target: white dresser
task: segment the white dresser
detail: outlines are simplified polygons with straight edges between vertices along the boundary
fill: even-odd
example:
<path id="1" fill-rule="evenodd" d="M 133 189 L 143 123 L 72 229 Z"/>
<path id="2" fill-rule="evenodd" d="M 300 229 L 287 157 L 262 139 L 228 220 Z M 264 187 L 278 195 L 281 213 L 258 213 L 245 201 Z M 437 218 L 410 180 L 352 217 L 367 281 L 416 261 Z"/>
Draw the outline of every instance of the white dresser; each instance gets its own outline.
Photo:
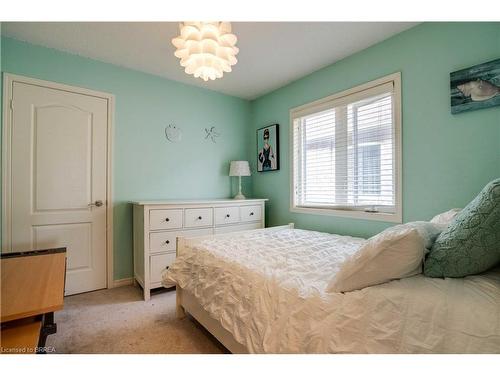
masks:
<path id="1" fill-rule="evenodd" d="M 150 299 L 150 289 L 161 287 L 161 273 L 175 260 L 176 252 L 176 240 L 177 236 L 191 237 L 261 228 L 265 227 L 265 199 L 249 199 L 244 200 L 220 199 L 216 200 L 148 201 L 133 202 L 133 233 L 134 255 L 134 278 L 143 288 L 145 301 Z"/>

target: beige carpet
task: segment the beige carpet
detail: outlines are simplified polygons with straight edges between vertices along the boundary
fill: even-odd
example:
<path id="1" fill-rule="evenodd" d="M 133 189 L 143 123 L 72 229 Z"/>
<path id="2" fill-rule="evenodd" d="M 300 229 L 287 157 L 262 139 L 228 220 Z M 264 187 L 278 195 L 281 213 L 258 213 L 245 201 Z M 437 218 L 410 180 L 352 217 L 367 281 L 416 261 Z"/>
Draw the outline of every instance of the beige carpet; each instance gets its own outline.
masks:
<path id="1" fill-rule="evenodd" d="M 86 293 L 65 298 L 64 310 L 56 313 L 57 333 L 48 337 L 46 345 L 54 347 L 56 353 L 222 353 L 227 352 L 223 346 L 196 322 L 191 317 L 180 320 L 175 317 L 175 290 L 164 290 L 153 295 L 150 301 L 146 302 L 142 300 L 141 288 L 132 286 L 123 287 Z"/>

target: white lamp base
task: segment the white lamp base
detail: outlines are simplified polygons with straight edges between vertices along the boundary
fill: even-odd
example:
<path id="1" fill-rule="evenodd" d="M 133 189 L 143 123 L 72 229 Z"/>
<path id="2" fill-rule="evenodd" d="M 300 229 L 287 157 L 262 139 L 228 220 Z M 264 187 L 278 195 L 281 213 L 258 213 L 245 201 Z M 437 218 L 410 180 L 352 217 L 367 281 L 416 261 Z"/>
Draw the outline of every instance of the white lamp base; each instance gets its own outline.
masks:
<path id="1" fill-rule="evenodd" d="M 241 185 L 241 176 L 237 176 L 239 177 L 239 190 L 238 194 L 233 198 L 236 200 L 242 200 L 246 199 L 244 195 L 242 194 Z"/>

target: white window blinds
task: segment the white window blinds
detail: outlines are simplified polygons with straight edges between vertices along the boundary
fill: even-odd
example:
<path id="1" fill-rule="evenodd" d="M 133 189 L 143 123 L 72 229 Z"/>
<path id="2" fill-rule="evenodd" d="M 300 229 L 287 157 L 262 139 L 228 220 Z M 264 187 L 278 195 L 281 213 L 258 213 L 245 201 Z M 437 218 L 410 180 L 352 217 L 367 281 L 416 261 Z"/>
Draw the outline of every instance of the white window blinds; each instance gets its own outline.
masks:
<path id="1" fill-rule="evenodd" d="M 396 169 L 398 165 L 396 158 L 397 151 L 394 100 L 395 95 L 394 82 L 391 81 L 314 105 L 302 107 L 296 111 L 292 111 L 293 135 L 293 207 L 326 208 L 372 212 L 396 213 Z"/>

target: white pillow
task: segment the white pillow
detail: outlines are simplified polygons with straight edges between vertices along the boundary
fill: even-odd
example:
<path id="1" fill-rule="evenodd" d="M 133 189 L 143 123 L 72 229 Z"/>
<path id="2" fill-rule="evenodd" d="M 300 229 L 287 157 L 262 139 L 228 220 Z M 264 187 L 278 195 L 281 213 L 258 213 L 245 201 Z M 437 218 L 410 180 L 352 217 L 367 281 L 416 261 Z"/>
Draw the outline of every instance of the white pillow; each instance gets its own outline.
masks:
<path id="1" fill-rule="evenodd" d="M 431 223 L 442 224 L 444 224 L 449 225 L 451 222 L 455 217 L 461 210 L 462 209 L 456 208 L 450 210 L 443 213 L 437 215 L 432 218 Z"/>
<path id="2" fill-rule="evenodd" d="M 402 226 L 416 229 L 421 237 L 422 237 L 424 241 L 424 245 L 427 250 L 430 250 L 435 241 L 440 234 L 447 226 L 447 224 L 435 223 L 428 222 L 424 221 L 416 221 L 414 222 L 409 222 L 405 224 L 401 225 Z"/>
<path id="3" fill-rule="evenodd" d="M 349 258 L 343 263 L 339 271 L 327 287 L 327 292 L 347 292 L 387 282 L 394 279 L 404 278 L 421 273 L 423 259 L 426 252 L 426 241 L 420 233 L 426 232 L 423 226 L 413 223 L 391 227 L 372 237 Z"/>

